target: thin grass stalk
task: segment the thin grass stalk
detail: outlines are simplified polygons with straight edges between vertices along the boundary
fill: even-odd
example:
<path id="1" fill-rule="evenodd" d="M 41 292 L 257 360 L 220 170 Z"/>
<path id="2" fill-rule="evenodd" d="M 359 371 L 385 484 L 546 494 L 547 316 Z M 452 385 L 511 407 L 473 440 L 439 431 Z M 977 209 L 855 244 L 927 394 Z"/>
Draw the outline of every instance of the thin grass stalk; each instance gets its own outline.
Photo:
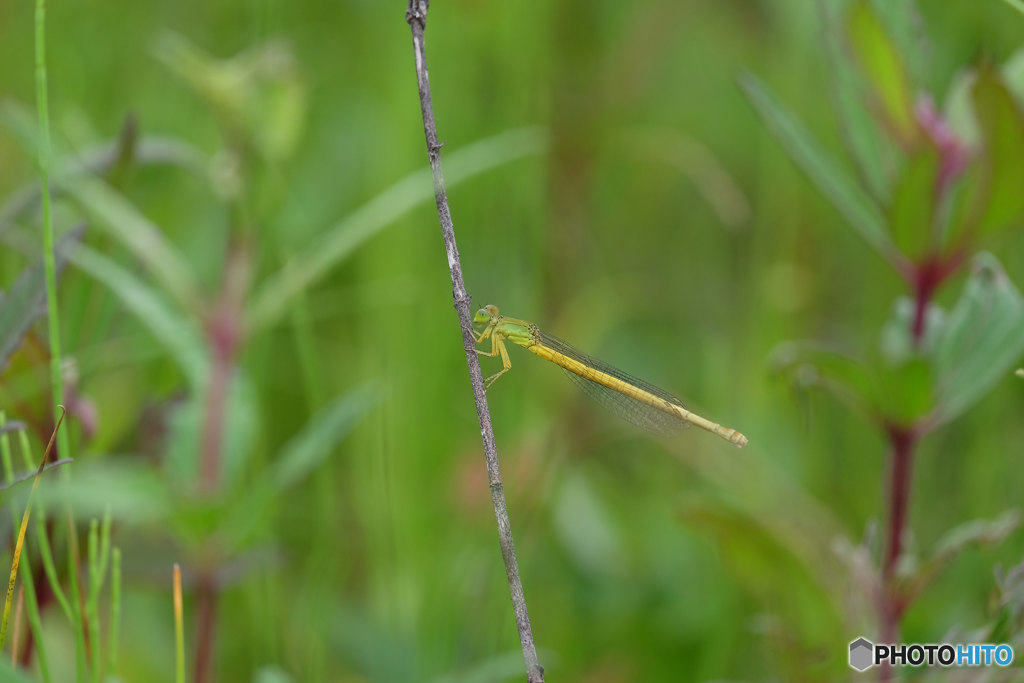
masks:
<path id="1" fill-rule="evenodd" d="M 100 528 L 100 542 L 98 568 L 97 572 L 99 579 L 97 594 L 101 591 L 104 585 L 110 558 L 112 513 L 109 504 L 105 509 L 103 519 Z"/>
<path id="2" fill-rule="evenodd" d="M 98 564 L 99 528 L 99 523 L 97 519 L 91 519 L 87 542 L 87 553 L 90 583 L 90 589 Z"/>
<path id="3" fill-rule="evenodd" d="M 26 614 L 35 643 L 41 676 L 44 683 L 51 681 L 45 647 L 32 570 L 28 555 L 21 558 L 22 568 L 21 577 L 26 599 Z M 0 434 L 0 454 L 6 483 L 10 485 L 14 479 L 14 474 L 9 435 L 7 432 Z M 32 470 L 33 466 L 27 434 L 22 430 L 19 434 L 22 453 L 27 469 Z M 11 507 L 12 526 L 18 524 L 17 508 L 12 500 Z M 6 424 L 6 415 L 0 410 L 0 428 Z M 17 653 L 17 648 L 12 646 L 12 659 Z M 42 516 L 41 514 L 36 516 L 37 522 Z"/>
<path id="4" fill-rule="evenodd" d="M 56 599 L 69 622 L 73 622 L 74 612 L 63 589 L 60 584 L 53 558 L 48 535 L 45 524 L 45 516 L 41 514 L 36 517 L 36 535 L 45 574 Z"/>
<path id="5" fill-rule="evenodd" d="M 121 604 L 121 553 L 120 548 L 115 546 L 112 550 L 112 567 L 110 631 L 108 650 L 108 673 L 112 676 L 116 675 L 117 655 L 119 640 Z"/>
<path id="6" fill-rule="evenodd" d="M 33 575 L 29 558 L 26 554 L 22 559 L 22 567 L 21 576 L 26 598 L 26 615 L 34 640 L 40 675 L 44 683 L 50 683 L 51 679 L 46 652 L 45 644 L 35 588 Z"/>
<path id="7" fill-rule="evenodd" d="M 182 595 L 180 566 L 175 562 L 173 573 L 173 594 L 175 629 L 176 673 L 176 683 L 185 683 L 185 654 Z"/>
<path id="8" fill-rule="evenodd" d="M 14 475 L 9 436 L 9 432 L 2 432 L 0 435 L 0 461 L 2 461 L 3 473 L 5 478 L 5 482 L 9 485 L 13 483 L 14 479 Z M 6 425 L 6 415 L 4 411 L 0 410 L 0 430 Z"/>
<path id="9" fill-rule="evenodd" d="M 73 620 L 73 612 L 59 581 L 53 559 L 49 536 L 46 529 L 46 520 L 45 509 L 41 509 L 35 518 L 37 540 L 45 574 L 55 597 L 69 622 Z M 19 433 L 21 450 L 26 469 L 31 470 L 36 466 L 31 457 L 31 449 L 27 434 L 23 431 Z"/>
<path id="10" fill-rule="evenodd" d="M 70 505 L 65 505 L 65 512 L 68 531 L 68 564 L 70 603 L 72 613 L 71 624 L 74 633 L 76 646 L 76 680 L 81 682 L 86 680 L 88 668 L 87 653 L 87 638 L 84 617 L 84 606 L 80 586 L 78 537 Z"/>
<path id="11" fill-rule="evenodd" d="M 50 369 L 55 423 L 59 411 L 57 407 L 64 404 L 64 394 L 62 372 L 62 356 L 56 278 L 55 242 L 51 210 L 50 176 L 51 144 L 48 105 L 45 34 L 45 0 L 37 0 L 35 8 L 35 78 L 39 132 L 38 164 L 41 184 L 41 205 L 43 236 L 45 285 L 46 289 L 50 352 Z M 61 457 L 71 457 L 66 429 L 58 434 L 58 452 Z"/>
<path id="12" fill-rule="evenodd" d="M 45 282 L 47 294 L 47 305 L 50 352 L 51 390 L 55 407 L 64 404 L 62 369 L 62 357 L 56 283 L 56 271 L 49 181 L 52 150 L 49 119 L 45 36 L 45 0 L 36 0 L 35 11 L 35 79 L 40 140 L 38 158 L 41 187 L 41 205 L 43 232 Z M 69 563 L 72 598 L 77 605 L 79 598 L 77 567 L 77 536 L 70 507 L 67 511 L 69 530 Z M 76 641 L 76 668 L 78 681 L 84 680 L 86 668 L 86 645 L 80 610 L 76 609 L 76 618 L 72 624 Z M 67 432 L 58 430 L 58 451 L 62 457 L 72 457 Z M 62 476 L 70 477 L 70 471 L 66 469 Z"/>
<path id="13" fill-rule="evenodd" d="M 19 445 L 22 456 L 23 466 L 29 471 L 36 469 L 37 464 L 33 459 L 31 445 L 27 432 L 23 430 L 18 432 L 19 438 Z M 35 517 L 38 521 L 39 516 Z"/>
<path id="14" fill-rule="evenodd" d="M 40 674 L 47 683 L 51 680 L 47 660 L 32 571 L 27 554 L 23 554 L 20 561 L 23 566 L 21 575 L 27 598 L 27 608 L 26 612 L 36 645 L 40 667 Z M 36 527 L 36 534 L 45 574 L 55 597 L 70 623 L 74 620 L 73 613 L 58 579 L 52 557 L 49 535 L 46 530 L 45 510 L 40 509 L 37 514 L 33 516 Z M 9 433 L 1 433 L 0 438 L 0 457 L 5 479 L 8 485 L 14 480 L 14 469 L 9 437 Z M 38 468 L 31 455 L 31 445 L 26 431 L 18 430 L 19 444 L 25 469 L 31 471 Z M 12 500 L 11 506 L 12 524 L 18 526 L 18 512 Z M 0 427 L 6 424 L 6 415 L 0 410 Z M 45 459 L 41 465 L 45 468 Z"/>
<path id="15" fill-rule="evenodd" d="M 24 581 L 19 587 L 14 616 L 14 621 L 11 645 L 11 661 L 12 667 L 17 667 L 17 654 L 21 645 L 21 625 L 24 612 L 24 602 L 25 598 Z"/>
<path id="16" fill-rule="evenodd" d="M 2 462 L 5 481 L 7 485 L 11 485 L 14 480 L 13 466 L 10 445 L 9 433 L 4 432 L 0 434 L 0 458 L 2 458 Z M 17 525 L 18 516 L 16 507 L 13 499 L 10 504 L 12 520 L 12 525 Z M 6 416 L 4 412 L 0 410 L 0 429 L 6 424 Z M 12 647 L 12 664 L 16 664 L 16 655 L 17 649 L 16 645 Z"/>
<path id="17" fill-rule="evenodd" d="M 21 518 L 21 522 L 16 542 L 7 592 L 3 610 L 2 621 L 0 621 L 0 648 L 2 648 L 6 638 L 11 603 L 21 557 L 23 551 L 26 533 L 31 511 L 32 499 L 37 488 L 48 456 L 52 453 L 55 443 L 57 434 L 63 421 L 64 414 L 62 410 L 33 480 L 24 512 Z"/>
<path id="18" fill-rule="evenodd" d="M 87 544 L 89 590 L 86 600 L 86 617 L 88 622 L 92 672 L 93 683 L 99 683 L 100 679 L 102 658 L 100 652 L 99 593 L 101 578 L 99 574 L 99 520 L 93 519 L 90 525 Z"/>

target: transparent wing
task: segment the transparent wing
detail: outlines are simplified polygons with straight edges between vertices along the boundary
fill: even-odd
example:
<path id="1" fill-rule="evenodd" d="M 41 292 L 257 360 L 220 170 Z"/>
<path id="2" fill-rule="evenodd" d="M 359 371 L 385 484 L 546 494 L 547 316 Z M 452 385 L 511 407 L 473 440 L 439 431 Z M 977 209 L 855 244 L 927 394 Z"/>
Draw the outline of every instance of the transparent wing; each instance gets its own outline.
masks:
<path id="1" fill-rule="evenodd" d="M 631 423 L 644 429 L 660 433 L 673 433 L 686 428 L 690 425 L 677 417 L 566 369 L 562 368 L 566 375 L 590 397 L 607 409 Z M 667 392 L 643 380 L 634 377 L 598 359 L 588 356 L 563 340 L 538 331 L 537 336 L 541 344 L 550 348 L 600 372 L 610 375 L 662 399 L 682 407 L 681 401 Z"/>

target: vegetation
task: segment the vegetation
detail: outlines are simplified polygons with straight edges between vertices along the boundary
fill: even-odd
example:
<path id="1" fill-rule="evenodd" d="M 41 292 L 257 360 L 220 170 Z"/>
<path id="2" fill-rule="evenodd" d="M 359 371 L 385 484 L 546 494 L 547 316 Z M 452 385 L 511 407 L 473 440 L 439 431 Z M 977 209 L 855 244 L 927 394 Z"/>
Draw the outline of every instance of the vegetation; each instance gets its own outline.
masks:
<path id="1" fill-rule="evenodd" d="M 435 114 L 464 276 L 475 308 L 492 303 L 680 396 L 696 413 L 743 431 L 751 441 L 742 451 L 698 429 L 664 438 L 611 419 L 551 367 L 510 346 L 514 367 L 488 394 L 532 631 L 549 681 L 839 680 L 847 676 L 846 647 L 852 639 L 1024 643 L 1019 457 L 1024 451 L 1024 384 L 1014 373 L 1024 359 L 1024 252 L 1019 248 L 1024 217 L 1024 13 L 1013 0 L 958 3 L 864 0 L 722 2 L 718 1 L 434 3 L 426 31 Z M 524 678 L 424 148 L 411 45 L 401 3 L 118 3 L 36 3 L 5 5 L 0 30 L 0 455 L 11 524 L 2 528 L 18 579 L 10 598 L 2 681 L 504 681 Z M 61 410 L 53 463 L 35 476 Z M 931 669 L 915 676 L 944 681 L 950 672 Z M 482 357 L 485 377 L 501 366 Z"/>

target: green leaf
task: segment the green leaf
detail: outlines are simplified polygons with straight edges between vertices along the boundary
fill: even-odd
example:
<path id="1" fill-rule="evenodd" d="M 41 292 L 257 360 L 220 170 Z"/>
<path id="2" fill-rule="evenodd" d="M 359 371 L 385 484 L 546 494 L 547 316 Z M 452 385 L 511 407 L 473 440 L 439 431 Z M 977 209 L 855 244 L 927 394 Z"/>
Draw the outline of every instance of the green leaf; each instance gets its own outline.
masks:
<path id="1" fill-rule="evenodd" d="M 0 371 L 6 366 L 12 354 L 16 351 L 35 320 L 45 313 L 46 295 L 43 258 L 40 259 L 22 272 L 5 295 L 0 300 Z M 66 233 L 59 239 L 55 249 L 55 262 L 58 279 L 67 260 L 68 251 L 80 240 L 84 230 L 83 224 Z"/>
<path id="2" fill-rule="evenodd" d="M 202 178 L 207 178 L 208 160 L 198 149 L 183 141 L 172 138 L 144 137 L 134 141 L 131 158 L 124 162 L 118 155 L 122 150 L 119 140 L 101 143 L 84 149 L 74 157 L 61 159 L 63 165 L 55 170 L 51 177 L 51 196 L 54 201 L 67 195 L 62 186 L 74 184 L 76 176 L 89 176 L 108 173 L 117 166 L 114 161 L 142 166 L 176 166 Z M 28 220 L 41 204 L 40 185 L 38 180 L 27 182 L 9 195 L 0 208 L 0 238 L 22 220 Z"/>
<path id="3" fill-rule="evenodd" d="M 910 299 L 900 298 L 894 306 L 892 316 L 883 327 L 880 339 L 880 358 L 870 366 L 846 355 L 812 343 L 786 343 L 773 354 L 776 368 L 791 373 L 800 383 L 819 385 L 829 390 L 857 412 L 871 419 L 883 418 L 889 422 L 904 425 L 913 424 L 931 411 L 934 405 L 935 372 L 925 350 L 931 347 L 943 320 L 941 310 L 933 306 L 927 311 L 925 333 L 920 345 L 915 345 L 911 337 L 914 306 Z"/>
<path id="4" fill-rule="evenodd" d="M 964 412 L 994 386 L 1001 378 L 1008 377 L 1012 368 L 1024 353 L 1024 303 L 1019 292 L 1010 281 L 996 258 L 984 252 L 975 258 L 973 269 L 936 345 L 935 362 L 938 376 L 936 422 L 945 422 Z"/>
<path id="5" fill-rule="evenodd" d="M 373 681 L 426 681 L 424 660 L 433 656 L 420 652 L 420 642 L 405 630 L 395 628 L 392 623 L 381 618 L 355 610 L 347 603 L 325 594 L 322 605 L 329 621 L 321 627 L 320 633 L 333 656 L 347 663 L 348 669 L 356 680 Z"/>
<path id="6" fill-rule="evenodd" d="M 1005 571 L 1000 567 L 996 567 L 995 575 L 997 585 L 995 593 L 992 597 L 992 601 L 998 607 L 998 611 L 988 628 L 987 633 L 983 635 L 984 642 L 1007 642 L 1014 638 L 1019 641 L 1021 637 L 1021 618 L 1024 613 L 1024 562 Z M 981 638 L 970 642 L 979 642 Z"/>
<path id="7" fill-rule="evenodd" d="M 921 137 L 914 113 L 914 95 L 908 72 L 896 46 L 870 3 L 862 0 L 853 5 L 847 20 L 847 35 L 851 49 L 860 64 L 880 114 L 894 136 L 906 148 L 912 148 Z"/>
<path id="8" fill-rule="evenodd" d="M 1005 61 L 1001 69 L 1004 81 L 1014 97 L 1015 101 L 1019 103 L 1024 101 L 1024 49 L 1019 49 Z"/>
<path id="9" fill-rule="evenodd" d="M 171 71 L 205 101 L 226 127 L 228 136 L 233 139 L 241 136 L 270 161 L 279 161 L 291 155 L 300 139 L 306 116 L 307 92 L 294 55 L 284 44 L 275 42 L 258 45 L 228 59 L 217 59 L 196 47 L 181 35 L 172 33 L 159 39 L 156 50 L 157 57 L 167 65 Z"/>
<path id="10" fill-rule="evenodd" d="M 826 549 L 837 540 L 835 535 L 821 536 L 825 529 L 817 524 L 823 520 L 795 519 L 791 498 L 786 503 L 770 505 L 768 509 L 758 511 L 733 506 L 721 500 L 689 499 L 684 502 L 681 515 L 687 527 L 710 533 L 717 542 L 723 564 L 746 588 L 759 595 L 784 593 L 783 618 L 795 624 L 801 622 L 795 615 L 807 609 L 824 610 L 816 614 L 827 614 L 840 603 L 844 591 L 849 591 L 849 582 L 843 573 L 842 560 Z M 804 622 L 801 636 L 807 643 L 817 638 L 828 640 L 832 635 L 821 633 L 822 621 L 811 626 Z M 785 680 L 795 680 L 793 675 Z"/>
<path id="11" fill-rule="evenodd" d="M 972 101 L 972 93 L 976 79 L 976 72 L 972 69 L 966 69 L 958 72 L 954 75 L 948 90 L 944 107 L 944 117 L 950 129 L 959 141 L 969 148 L 973 148 L 981 145 L 981 133 L 979 128 Z"/>
<path id="12" fill-rule="evenodd" d="M 904 597 L 912 603 L 939 575 L 941 571 L 965 550 L 971 547 L 990 546 L 998 544 L 1004 540 L 1020 526 L 1021 520 L 1020 512 L 1016 510 L 1009 510 L 992 520 L 974 520 L 960 525 L 944 534 L 921 566 L 914 568 L 910 575 L 903 578 L 905 584 Z"/>
<path id="13" fill-rule="evenodd" d="M 51 180 L 81 204 L 95 226 L 105 229 L 116 239 L 126 246 L 151 272 L 154 276 L 184 307 L 199 311 L 201 298 L 194 276 L 180 252 L 166 239 L 161 230 L 144 216 L 125 198 L 96 177 L 63 172 L 54 175 Z M 7 103 L 0 109 L 0 117 L 35 158 L 40 143 L 37 129 L 23 108 Z M 74 167 L 82 167 L 79 162 Z"/>
<path id="14" fill-rule="evenodd" d="M 915 302 L 907 297 L 898 297 L 893 303 L 891 315 L 881 329 L 879 341 L 879 349 L 882 361 L 890 366 L 897 366 L 921 355 L 929 356 L 944 328 L 946 317 L 945 311 L 936 304 L 929 304 L 924 317 L 924 330 L 920 341 L 915 341 L 912 333 L 916 310 Z"/>
<path id="15" fill-rule="evenodd" d="M 843 44 L 834 37 L 841 34 L 840 15 L 844 8 L 838 3 L 827 0 L 819 0 L 818 4 L 825 26 L 822 35 L 822 46 L 829 54 L 829 69 L 836 107 L 842 122 L 843 139 L 850 154 L 857 164 L 861 182 L 867 185 L 872 196 L 880 200 L 887 200 L 889 193 L 888 180 L 893 162 L 891 146 L 883 140 L 877 121 L 863 104 L 861 79 L 859 73 L 849 59 Z"/>
<path id="16" fill-rule="evenodd" d="M 1005 3 L 1022 14 L 1024 14 L 1024 0 L 1005 0 Z"/>
<path id="17" fill-rule="evenodd" d="M 146 286 L 133 275 L 103 255 L 83 245 L 79 245 L 69 257 L 74 265 L 107 286 L 140 321 L 148 327 L 158 341 L 165 346 L 189 380 L 194 389 L 204 386 L 208 364 L 204 345 L 201 337 L 189 318 L 176 311 L 159 295 Z"/>
<path id="18" fill-rule="evenodd" d="M 1020 526 L 1021 516 L 1018 510 L 1013 509 L 1005 512 L 993 520 L 976 520 L 962 524 L 949 531 L 940 539 L 932 553 L 934 558 L 952 558 L 971 545 L 988 544 L 993 544 L 1001 542 Z"/>
<path id="19" fill-rule="evenodd" d="M 85 178 L 69 183 L 65 188 L 69 194 L 81 204 L 89 216 L 132 252 L 147 268 L 155 278 L 184 308 L 195 311 L 201 310 L 201 298 L 195 278 L 184 257 L 166 238 L 160 229 L 137 210 L 128 200 L 101 181 Z"/>
<path id="20" fill-rule="evenodd" d="M 252 331 L 272 324 L 285 312 L 294 296 L 308 288 L 368 240 L 419 204 L 433 198 L 433 187 L 429 170 L 423 169 L 413 173 L 390 187 L 366 204 L 329 229 L 313 244 L 289 260 L 281 270 L 269 278 L 255 295 L 246 315 L 246 329 Z M 547 146 L 546 137 L 539 128 L 526 128 L 507 131 L 473 144 L 452 154 L 445 162 L 445 178 L 448 189 L 466 179 L 514 160 L 541 153 Z"/>
<path id="21" fill-rule="evenodd" d="M 4 659 L 0 661 L 0 683 L 32 683 L 35 679 L 28 676 L 20 670 L 15 668 L 8 660 Z"/>
<path id="22" fill-rule="evenodd" d="M 114 519 L 132 524 L 141 524 L 166 519 L 172 505 L 166 483 L 159 472 L 151 466 L 121 458 L 108 458 L 98 462 L 91 454 L 76 460 L 72 477 L 51 476 L 41 483 L 33 500 L 53 509 L 70 509 L 77 519 L 87 520 L 102 517 L 109 512 Z M 12 489 L 11 494 L 22 507 L 31 487 L 21 487 Z"/>
<path id="23" fill-rule="evenodd" d="M 565 479 L 553 503 L 553 520 L 554 532 L 570 560 L 577 569 L 587 575 L 617 575 L 622 573 L 625 566 L 626 545 L 611 513 L 601 495 L 581 472 L 577 472 Z"/>
<path id="24" fill-rule="evenodd" d="M 865 241 L 890 260 L 895 258 L 893 247 L 887 235 L 884 216 L 868 195 L 855 184 L 831 157 L 827 155 L 806 129 L 790 112 L 779 105 L 771 94 L 758 79 L 749 74 L 744 74 L 739 81 L 755 109 L 764 122 L 780 141 L 790 156 L 818 189 L 846 219 Z"/>
<path id="25" fill-rule="evenodd" d="M 370 384 L 338 397 L 313 416 L 301 432 L 288 442 L 271 466 L 237 503 L 232 505 L 232 510 L 223 526 L 225 538 L 237 547 L 244 544 L 268 513 L 274 497 L 313 472 L 336 448 L 341 441 L 368 411 L 379 403 L 381 396 L 377 385 Z"/>
<path id="26" fill-rule="evenodd" d="M 258 414 L 258 401 L 255 390 L 247 374 L 237 367 L 229 378 L 224 405 L 223 428 L 220 445 L 218 478 L 226 490 L 235 482 L 242 473 L 252 451 L 252 444 L 259 426 Z M 205 378 L 188 399 L 177 407 L 170 418 L 170 434 L 167 451 L 167 472 L 184 485 L 196 481 L 200 474 L 200 457 L 209 402 L 209 383 Z"/>
<path id="27" fill-rule="evenodd" d="M 912 331 L 916 312 L 916 305 L 910 298 L 900 297 L 894 303 L 891 316 L 883 326 L 879 341 L 879 356 L 876 368 L 878 378 L 880 411 L 889 423 L 905 426 L 913 425 L 932 411 L 935 405 L 936 373 L 932 357 L 932 351 L 945 323 L 945 314 L 939 306 L 932 304 L 925 310 L 924 331 L 919 341 L 914 340 Z"/>
<path id="28" fill-rule="evenodd" d="M 934 234 L 935 206 L 936 190 L 940 163 L 938 153 L 932 145 L 923 145 L 907 159 L 895 184 L 889 211 L 889 222 L 892 237 L 898 249 L 913 259 L 922 255 L 932 246 Z"/>
<path id="29" fill-rule="evenodd" d="M 906 426 L 913 425 L 932 410 L 934 404 L 935 382 L 935 373 L 931 362 L 923 357 L 912 357 L 894 366 L 883 366 L 880 373 L 881 397 L 881 409 L 888 423 Z"/>
<path id="30" fill-rule="evenodd" d="M 984 143 L 982 162 L 984 181 L 975 200 L 980 204 L 974 208 L 980 215 L 980 226 L 981 231 L 1003 229 L 1009 227 L 1020 227 L 1024 222 L 1024 166 L 1024 117 L 995 67 L 987 66 L 980 70 L 972 91 L 974 108 Z"/>
<path id="31" fill-rule="evenodd" d="M 868 368 L 860 361 L 852 357 L 814 342 L 788 342 L 779 346 L 772 354 L 772 365 L 776 372 L 788 374 L 794 381 L 804 386 L 812 385 L 824 387 L 857 412 L 866 417 L 875 416 L 879 410 L 877 385 Z"/>
<path id="32" fill-rule="evenodd" d="M 687 499 L 681 509 L 681 516 L 686 526 L 712 535 L 722 541 L 721 548 L 723 560 L 741 583 L 756 592 L 764 591 L 766 587 L 783 575 L 805 577 L 813 569 L 802 564 L 785 537 L 780 538 L 766 522 L 720 501 Z"/>
<path id="33" fill-rule="evenodd" d="M 313 471 L 330 455 L 337 445 L 365 415 L 372 408 L 380 402 L 380 392 L 375 385 L 370 384 L 338 397 L 313 416 L 301 432 L 284 445 L 281 453 L 270 468 L 267 476 L 274 489 L 279 491 L 296 483 Z"/>
<path id="34" fill-rule="evenodd" d="M 973 91 L 977 78 L 977 71 L 973 69 L 963 69 L 953 76 L 944 107 L 946 121 L 959 140 L 969 148 L 981 146 L 982 138 L 973 103 Z M 1002 66 L 1003 81 L 1017 103 L 1024 101 L 1024 49 L 1019 49 Z"/>
<path id="35" fill-rule="evenodd" d="M 932 51 L 923 29 L 923 24 L 916 0 L 871 0 L 872 8 L 884 26 L 904 64 L 911 82 L 921 82 L 926 75 L 927 63 Z"/>

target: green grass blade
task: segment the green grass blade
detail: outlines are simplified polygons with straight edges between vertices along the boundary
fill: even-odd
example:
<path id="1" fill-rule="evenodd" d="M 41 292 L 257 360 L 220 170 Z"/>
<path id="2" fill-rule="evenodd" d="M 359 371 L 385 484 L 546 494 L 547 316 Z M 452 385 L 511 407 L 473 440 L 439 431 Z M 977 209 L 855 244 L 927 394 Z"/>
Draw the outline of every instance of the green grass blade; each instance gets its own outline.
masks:
<path id="1" fill-rule="evenodd" d="M 434 198 L 429 169 L 421 169 L 404 178 L 326 231 L 325 235 L 304 251 L 291 258 L 282 269 L 268 279 L 256 294 L 246 314 L 246 328 L 251 331 L 273 324 L 285 313 L 295 295 L 311 286 L 361 245 L 416 206 Z M 546 147 L 545 135 L 538 128 L 527 128 L 507 131 L 468 146 L 451 154 L 445 161 L 446 185 L 449 190 L 466 179 L 509 162 L 542 152 Z"/>
<path id="2" fill-rule="evenodd" d="M 267 475 L 269 480 L 278 491 L 295 483 L 315 469 L 370 409 L 379 403 L 381 393 L 372 383 L 337 398 L 314 416 L 298 435 L 285 444 L 279 457 L 271 467 Z"/>
<path id="3" fill-rule="evenodd" d="M 165 237 L 160 229 L 137 210 L 128 200 L 101 181 L 93 179 L 69 183 L 66 189 L 71 196 L 81 203 L 95 224 L 105 227 L 109 233 L 126 246 L 147 268 L 166 291 L 184 308 L 197 311 L 201 308 L 201 296 L 193 274 L 185 259 Z"/>
<path id="4" fill-rule="evenodd" d="M 51 547 L 45 522 L 46 518 L 44 505 L 40 505 L 40 511 L 35 517 L 37 539 L 45 573 L 51 589 L 66 617 L 70 622 L 73 617 L 73 611 L 61 586 L 53 560 Z M 35 466 L 32 461 L 30 444 L 26 432 L 20 432 L 20 445 L 27 470 Z"/>
<path id="5" fill-rule="evenodd" d="M 87 541 L 88 574 L 89 589 L 85 607 L 88 623 L 91 653 L 92 677 L 93 683 L 99 683 L 102 660 L 100 653 L 101 648 L 99 614 L 99 590 L 101 578 L 98 573 L 99 567 L 99 524 L 97 519 L 91 520 Z"/>
<path id="6" fill-rule="evenodd" d="M 176 654 L 175 661 L 176 683 L 185 683 L 185 655 L 182 594 L 181 579 L 181 571 L 179 565 L 175 562 L 173 570 L 173 599 L 175 630 L 175 650 Z"/>
<path id="7" fill-rule="evenodd" d="M 38 605 L 30 561 L 27 553 L 22 559 L 21 577 L 25 591 L 25 602 L 28 622 L 33 635 L 34 645 L 37 651 L 36 659 L 39 667 L 40 675 L 44 683 L 49 683 L 51 679 L 45 642 Z"/>
<path id="8" fill-rule="evenodd" d="M 40 258 L 37 262 L 22 271 L 0 303 L 0 369 L 5 367 L 12 354 L 17 350 L 32 325 L 43 313 L 48 296 L 47 291 L 45 258 Z M 67 259 L 67 252 L 81 237 L 83 230 L 81 227 L 68 232 L 60 239 L 56 249 L 54 268 L 54 278 L 59 277 Z"/>
<path id="9" fill-rule="evenodd" d="M 336 398 L 311 418 L 301 432 L 285 444 L 280 454 L 262 478 L 249 488 L 247 495 L 233 506 L 233 512 L 222 525 L 224 537 L 240 547 L 259 524 L 275 495 L 307 476 L 329 457 L 340 442 L 381 398 L 381 391 L 371 383 Z"/>
<path id="10" fill-rule="evenodd" d="M 193 387 L 202 386 L 205 380 L 207 361 L 201 337 L 188 318 L 176 311 L 155 292 L 114 262 L 90 248 L 81 245 L 69 256 L 73 264 L 107 286 L 153 333 L 156 339 L 164 345 L 189 379 Z"/>
<path id="11" fill-rule="evenodd" d="M 748 98 L 763 121 L 779 140 L 791 158 L 817 188 L 833 205 L 866 242 L 891 261 L 897 256 L 887 235 L 885 218 L 880 210 L 867 195 L 822 148 L 800 121 L 779 104 L 763 84 L 751 74 L 743 74 L 740 83 Z"/>
<path id="12" fill-rule="evenodd" d="M 110 630 L 108 650 L 108 675 L 116 676 L 116 669 L 120 627 L 122 579 L 121 572 L 121 552 L 119 547 L 115 546 L 112 550 L 112 565 L 111 570 L 112 574 L 111 595 Z"/>

